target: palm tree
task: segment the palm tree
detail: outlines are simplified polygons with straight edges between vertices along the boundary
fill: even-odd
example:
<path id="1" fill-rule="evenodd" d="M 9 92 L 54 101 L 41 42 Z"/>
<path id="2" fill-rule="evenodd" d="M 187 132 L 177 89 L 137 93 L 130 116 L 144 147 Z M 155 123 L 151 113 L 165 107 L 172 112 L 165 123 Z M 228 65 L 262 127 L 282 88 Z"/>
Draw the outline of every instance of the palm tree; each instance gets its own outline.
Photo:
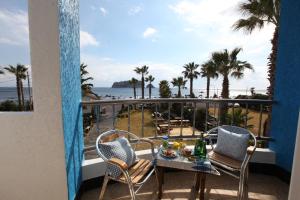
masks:
<path id="1" fill-rule="evenodd" d="M 181 89 L 186 87 L 185 86 L 185 85 L 187 81 L 186 79 L 185 81 L 183 77 L 178 77 L 176 78 L 172 78 L 174 79 L 170 82 L 173 84 L 173 87 L 178 87 L 178 92 L 177 96 L 178 98 L 182 97 L 181 93 Z"/>
<path id="2" fill-rule="evenodd" d="M 250 88 L 251 96 L 253 96 L 255 95 L 255 87 L 252 87 Z"/>
<path id="3" fill-rule="evenodd" d="M 159 87 L 160 98 L 170 98 L 171 96 L 171 90 L 169 84 L 167 80 L 162 80 L 161 82 L 160 80 Z"/>
<path id="4" fill-rule="evenodd" d="M 16 76 L 16 83 L 17 91 L 18 101 L 19 109 L 22 110 L 24 109 L 24 103 L 25 105 L 24 98 L 23 85 L 22 80 L 25 80 L 26 78 L 26 71 L 29 69 L 24 66 L 25 65 L 17 64 L 17 66 L 15 67 L 11 65 L 8 66 L 10 67 L 5 67 L 4 69 Z"/>
<path id="5" fill-rule="evenodd" d="M 184 78 L 186 78 L 190 80 L 190 97 L 195 97 L 194 93 L 193 92 L 193 80 L 199 78 L 197 77 L 201 74 L 197 71 L 196 71 L 199 66 L 200 65 L 193 63 L 195 62 L 190 62 L 192 63 L 189 63 L 183 66 L 186 69 L 183 71 L 182 72 L 184 76 Z"/>
<path id="6" fill-rule="evenodd" d="M 94 78 L 89 76 L 88 77 L 89 73 L 86 68 L 89 66 L 85 65 L 87 64 L 81 63 L 80 68 L 81 82 L 81 86 L 82 94 L 83 96 L 87 94 L 92 94 L 96 96 L 97 97 L 99 96 L 92 91 L 93 85 L 93 84 L 89 82 Z"/>
<path id="7" fill-rule="evenodd" d="M 148 86 L 149 88 L 149 99 L 151 99 L 152 87 L 152 83 L 155 79 L 152 75 L 148 75 L 150 76 L 146 77 L 145 81 L 150 83 L 149 84 Z"/>
<path id="8" fill-rule="evenodd" d="M 138 81 L 137 79 L 133 78 L 130 80 L 129 81 L 129 82 L 133 89 L 134 95 L 134 99 L 136 99 L 136 89 Z"/>
<path id="9" fill-rule="evenodd" d="M 206 98 L 209 98 L 210 84 L 210 79 L 213 78 L 218 78 L 218 74 L 217 71 L 218 69 L 215 63 L 211 60 L 207 61 L 206 63 L 202 64 L 201 68 L 201 72 L 200 72 L 202 77 L 206 77 L 207 79 L 207 83 L 206 87 L 207 93 Z"/>
<path id="10" fill-rule="evenodd" d="M 268 92 L 270 99 L 273 99 L 274 89 L 274 85 L 275 73 L 278 44 L 279 18 L 280 20 L 280 0 L 247 0 L 247 1 L 239 5 L 239 9 L 245 18 L 237 20 L 233 26 L 234 29 L 237 30 L 243 29 L 246 33 L 252 33 L 256 29 L 261 29 L 267 24 L 271 24 L 275 25 L 275 30 L 271 41 L 272 45 L 272 51 L 267 59 L 269 60 L 268 65 L 269 66 L 268 73 L 268 78 L 270 85 L 268 88 Z"/>
<path id="11" fill-rule="evenodd" d="M 148 74 L 148 71 L 149 67 L 145 65 L 141 67 L 137 67 L 133 70 L 138 74 L 141 74 L 142 76 L 141 81 L 142 95 L 142 99 L 144 99 L 144 95 L 145 83 L 144 76 Z"/>
<path id="12" fill-rule="evenodd" d="M 253 68 L 251 64 L 250 64 L 246 61 L 241 61 L 237 59 L 237 55 L 241 52 L 242 48 L 235 48 L 230 52 L 226 49 L 223 51 L 218 52 L 214 52 L 212 55 L 212 60 L 214 63 L 218 68 L 218 73 L 223 76 L 222 90 L 221 94 L 222 98 L 229 98 L 229 76 L 233 77 L 237 79 L 241 79 L 243 77 L 245 69 L 249 69 L 253 70 Z"/>

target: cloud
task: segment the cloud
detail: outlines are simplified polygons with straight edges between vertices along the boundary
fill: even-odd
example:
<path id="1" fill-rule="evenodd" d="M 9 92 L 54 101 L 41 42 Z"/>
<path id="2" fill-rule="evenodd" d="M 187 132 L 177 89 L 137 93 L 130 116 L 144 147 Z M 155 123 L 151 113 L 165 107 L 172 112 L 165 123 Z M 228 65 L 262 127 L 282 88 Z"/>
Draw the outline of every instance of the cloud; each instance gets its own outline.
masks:
<path id="1" fill-rule="evenodd" d="M 158 32 L 155 28 L 151 27 L 148 27 L 143 33 L 143 37 L 146 38 L 154 37 L 157 33 Z"/>
<path id="2" fill-rule="evenodd" d="M 131 8 L 130 9 L 128 12 L 128 13 L 130 16 L 134 16 L 141 12 L 143 9 L 141 6 L 135 6 Z"/>
<path id="3" fill-rule="evenodd" d="M 28 13 L 24 11 L 20 10 L 13 11 L 5 10 L 0 10 L 0 25 L 1 29 L 0 34 L 0 44 L 17 45 L 28 45 L 29 43 L 29 36 L 28 17 Z"/>
<path id="4" fill-rule="evenodd" d="M 80 47 L 91 46 L 99 46 L 99 43 L 94 36 L 89 33 L 85 31 L 82 31 L 81 29 L 80 34 Z"/>
<path id="5" fill-rule="evenodd" d="M 100 7 L 100 11 L 103 16 L 105 16 L 109 13 L 108 12 L 104 7 Z"/>
<path id="6" fill-rule="evenodd" d="M 238 85 L 239 88 L 245 88 L 254 86 L 258 88 L 264 88 L 268 85 L 267 76 L 267 58 L 271 50 L 271 45 L 270 40 L 272 37 L 274 30 L 274 25 L 266 25 L 262 30 L 256 30 L 251 34 L 246 34 L 242 31 L 233 31 L 232 26 L 236 21 L 242 17 L 237 8 L 239 2 L 235 0 L 226 0 L 226 4 L 221 0 L 203 0 L 199 1 L 189 0 L 182 0 L 174 4 L 169 5 L 169 9 L 173 12 L 182 23 L 183 31 L 188 34 L 192 34 L 201 41 L 205 41 L 207 48 L 207 54 L 208 58 L 211 52 L 221 50 L 226 48 L 230 50 L 236 47 L 242 47 L 244 51 L 239 54 L 239 59 L 248 61 L 254 66 L 255 72 L 246 72 L 245 77 L 241 80 L 232 80 L 232 85 Z M 215 84 L 220 85 L 219 79 Z"/>
<path id="7" fill-rule="evenodd" d="M 184 28 L 185 33 L 186 32 L 191 32 L 195 30 L 192 28 Z"/>
<path id="8" fill-rule="evenodd" d="M 132 63 L 128 62 L 121 62 L 111 58 L 95 56 L 95 55 L 81 53 L 81 62 L 88 64 L 88 70 L 91 76 L 94 77 L 93 84 L 96 86 L 107 87 L 111 87 L 112 83 L 116 81 L 128 80 L 134 77 L 139 78 L 141 77 L 132 70 L 138 66 L 145 65 L 149 66 L 149 73 L 155 77 L 154 85 L 158 86 L 159 81 L 165 79 L 170 81 L 174 77 L 179 76 L 182 70 L 182 67 L 169 63 L 162 63 L 147 61 L 141 61 Z M 119 73 L 121 69 L 122 73 Z"/>

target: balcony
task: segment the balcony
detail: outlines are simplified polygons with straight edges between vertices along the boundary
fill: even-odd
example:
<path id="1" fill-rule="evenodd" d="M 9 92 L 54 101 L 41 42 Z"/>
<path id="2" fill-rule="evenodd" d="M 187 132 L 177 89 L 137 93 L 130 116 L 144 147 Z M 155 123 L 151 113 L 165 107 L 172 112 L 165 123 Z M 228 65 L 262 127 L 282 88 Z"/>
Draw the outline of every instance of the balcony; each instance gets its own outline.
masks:
<path id="1" fill-rule="evenodd" d="M 287 199 L 289 189 L 289 200 L 299 200 L 300 160 L 300 129 L 299 112 L 300 100 L 299 87 L 300 63 L 299 14 L 299 0 L 281 1 L 279 36 L 277 42 L 278 49 L 276 60 L 274 102 L 262 101 L 257 102 L 233 100 L 179 99 L 167 99 L 85 102 L 81 102 L 81 92 L 79 75 L 80 69 L 80 44 L 79 1 L 49 0 L 29 0 L 28 12 L 29 16 L 30 50 L 32 69 L 34 111 L 29 113 L 0 113 L 1 135 L 1 152 L 0 189 L 1 199 L 29 199 L 57 200 L 97 199 L 106 167 L 103 161 L 95 155 L 95 137 L 107 129 L 118 128 L 128 130 L 140 136 L 155 139 L 159 145 L 161 136 L 166 134 L 175 140 L 183 140 L 190 144 L 200 133 L 225 122 L 218 111 L 222 104 L 228 105 L 227 124 L 236 124 L 243 127 L 253 125 L 251 130 L 256 134 L 261 146 L 256 151 L 250 165 L 250 199 Z M 168 180 L 165 185 L 164 199 L 188 199 L 193 174 L 180 171 L 170 171 L 166 173 Z M 219 177 L 209 176 L 207 181 L 206 198 L 211 199 L 236 199 L 237 181 L 224 175 Z M 105 199 L 128 199 L 129 193 L 125 186 L 110 182 Z M 84 110 L 89 116 L 89 106 L 93 113 L 86 126 L 85 139 L 85 147 L 83 151 L 82 106 L 88 108 Z M 270 139 L 265 130 L 266 109 L 273 103 Z M 154 182 L 152 178 L 152 182 L 143 189 L 138 197 L 142 199 L 151 199 Z M 147 158 L 149 151 L 142 146 L 137 153 L 140 157 Z M 240 118 L 236 118 L 235 112 L 240 109 L 247 114 Z M 164 117 L 160 125 L 160 115 L 150 115 L 157 110 Z M 199 113 L 199 119 L 195 113 L 197 107 L 205 109 Z M 178 113 L 173 114 L 174 104 Z M 119 113 L 123 103 L 123 112 Z M 98 74 L 101 79 L 104 74 Z M 254 80 L 262 77 L 258 76 Z"/>
<path id="2" fill-rule="evenodd" d="M 251 161 L 250 167 L 249 196 L 250 199 L 287 199 L 288 184 L 276 177 L 276 173 L 267 173 L 271 165 L 275 164 L 275 153 L 268 148 L 268 142 L 273 139 L 265 136 L 265 124 L 269 108 L 274 102 L 267 100 L 256 100 L 234 99 L 229 100 L 215 99 L 171 98 L 173 99 L 149 99 L 127 100 L 106 100 L 82 102 L 85 119 L 89 119 L 89 124 L 84 123 L 86 127 L 85 138 L 85 161 L 83 165 L 83 177 L 88 184 L 91 180 L 96 180 L 97 188 L 88 187 L 82 195 L 82 199 L 96 199 L 99 194 L 101 186 L 101 177 L 99 181 L 99 175 L 104 175 L 105 170 L 105 166 L 102 159 L 98 158 L 95 149 L 95 139 L 101 133 L 111 129 L 124 129 L 132 132 L 140 137 L 146 137 L 152 139 L 155 143 L 157 148 L 161 143 L 161 136 L 168 135 L 171 140 L 182 141 L 190 145 L 194 144 L 195 140 L 199 135 L 214 127 L 218 126 L 222 124 L 221 109 L 227 107 L 227 113 L 223 123 L 237 126 L 246 127 L 256 135 L 259 145 Z M 188 199 L 190 194 L 190 190 L 193 183 L 193 173 L 181 171 L 169 171 L 167 175 L 163 199 L 170 199 L 179 198 Z M 238 181 L 222 173 L 221 177 L 209 176 L 207 183 L 205 195 L 209 199 L 235 199 L 238 187 Z M 127 186 L 117 183 L 113 183 L 109 185 L 105 198 L 110 199 L 130 199 Z M 138 199 L 152 199 L 156 196 L 153 194 L 156 182 L 152 176 L 151 183 L 141 190 Z M 150 150 L 145 146 L 139 146 L 137 154 L 142 158 L 149 158 Z M 210 145 L 206 146 L 210 151 Z M 180 183 L 175 180 L 182 180 Z"/>
<path id="3" fill-rule="evenodd" d="M 159 144 L 162 136 L 167 135 L 172 139 L 186 140 L 188 144 L 202 133 L 204 133 L 210 129 L 223 124 L 239 126 L 247 128 L 257 136 L 259 147 L 267 148 L 268 141 L 272 139 L 266 136 L 266 121 L 268 117 L 268 111 L 273 102 L 269 100 L 219 99 L 172 98 L 170 99 L 147 99 L 125 100 L 106 100 L 82 102 L 83 107 L 85 132 L 85 153 L 86 159 L 92 158 L 95 153 L 95 142 L 98 135 L 108 130 L 115 129 L 126 130 L 135 134 L 140 137 L 146 137 L 154 140 Z M 222 114 L 222 108 L 227 110 L 227 114 Z M 138 148 L 142 150 L 143 146 Z M 223 115 L 224 119 L 220 116 Z"/>

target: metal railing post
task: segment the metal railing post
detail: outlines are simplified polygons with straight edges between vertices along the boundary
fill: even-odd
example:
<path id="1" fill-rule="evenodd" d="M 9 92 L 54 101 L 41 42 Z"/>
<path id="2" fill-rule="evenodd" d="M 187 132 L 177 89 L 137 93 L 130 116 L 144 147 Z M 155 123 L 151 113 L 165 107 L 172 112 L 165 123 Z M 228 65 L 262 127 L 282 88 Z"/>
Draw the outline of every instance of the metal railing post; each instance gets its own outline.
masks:
<path id="1" fill-rule="evenodd" d="M 131 124 L 130 111 L 130 106 L 131 104 L 126 105 L 128 106 L 128 132 L 132 131 L 131 130 Z"/>
<path id="2" fill-rule="evenodd" d="M 245 121 L 244 123 L 246 124 L 244 125 L 246 129 L 248 125 L 247 126 L 248 120 L 248 102 L 246 105 Z"/>
<path id="3" fill-rule="evenodd" d="M 197 111 L 196 105 L 197 107 L 196 102 L 194 102 L 193 106 L 194 104 L 193 108 L 194 106 L 193 113 L 193 137 L 195 134 L 195 128 L 196 114 L 196 109 Z"/>
<path id="4" fill-rule="evenodd" d="M 221 120 L 221 102 L 219 102 L 218 105 L 218 126 L 220 126 Z"/>
<path id="5" fill-rule="evenodd" d="M 259 123 L 258 138 L 262 137 L 261 136 L 261 133 L 262 119 L 263 106 L 264 105 L 260 104 L 260 110 Z"/>
<path id="6" fill-rule="evenodd" d="M 115 118 L 116 120 L 115 116 L 116 118 L 115 113 L 115 104 L 112 104 L 112 106 L 113 114 L 112 112 L 113 117 L 112 115 L 113 121 L 112 119 L 113 123 L 113 128 L 115 131 Z"/>
<path id="7" fill-rule="evenodd" d="M 95 107 L 96 119 L 96 130 L 99 135 L 100 133 L 100 115 L 101 109 L 100 105 L 96 105 Z"/>
<path id="8" fill-rule="evenodd" d="M 158 111 L 158 106 L 156 102 L 155 105 L 155 113 L 156 111 L 155 116 L 155 125 L 156 123 L 155 128 L 156 128 L 155 133 L 155 138 L 157 138 L 158 130 L 158 121 L 157 117 Z"/>
<path id="9" fill-rule="evenodd" d="M 180 130 L 180 136 L 182 136 L 183 132 L 182 134 L 183 130 L 183 126 L 182 128 L 183 124 L 183 103 L 181 103 L 181 117 Z"/>
<path id="10" fill-rule="evenodd" d="M 142 137 L 144 137 L 144 104 L 142 104 Z"/>
<path id="11" fill-rule="evenodd" d="M 235 117 L 234 110 L 234 103 L 232 106 L 232 113 L 231 126 L 234 124 L 234 115 Z"/>
<path id="12" fill-rule="evenodd" d="M 170 114 L 171 110 L 170 112 L 171 108 L 171 104 L 169 101 L 168 106 L 168 135 L 170 135 Z"/>
<path id="13" fill-rule="evenodd" d="M 208 128 L 208 118 L 209 108 L 209 104 L 210 103 L 206 102 L 206 111 L 205 124 L 205 132 L 207 132 Z"/>

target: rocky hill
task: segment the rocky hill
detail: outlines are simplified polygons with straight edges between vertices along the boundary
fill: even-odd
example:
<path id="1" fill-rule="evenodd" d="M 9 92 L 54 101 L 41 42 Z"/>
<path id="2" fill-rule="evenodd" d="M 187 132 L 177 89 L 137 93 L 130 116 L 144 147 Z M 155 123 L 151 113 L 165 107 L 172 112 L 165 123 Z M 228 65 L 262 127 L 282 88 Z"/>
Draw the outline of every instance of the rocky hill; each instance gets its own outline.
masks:
<path id="1" fill-rule="evenodd" d="M 118 82 L 114 82 L 112 86 L 112 88 L 132 88 L 131 83 L 130 85 L 129 81 L 122 81 Z M 141 88 L 141 81 L 138 81 L 136 88 L 137 86 L 137 88 Z"/>

